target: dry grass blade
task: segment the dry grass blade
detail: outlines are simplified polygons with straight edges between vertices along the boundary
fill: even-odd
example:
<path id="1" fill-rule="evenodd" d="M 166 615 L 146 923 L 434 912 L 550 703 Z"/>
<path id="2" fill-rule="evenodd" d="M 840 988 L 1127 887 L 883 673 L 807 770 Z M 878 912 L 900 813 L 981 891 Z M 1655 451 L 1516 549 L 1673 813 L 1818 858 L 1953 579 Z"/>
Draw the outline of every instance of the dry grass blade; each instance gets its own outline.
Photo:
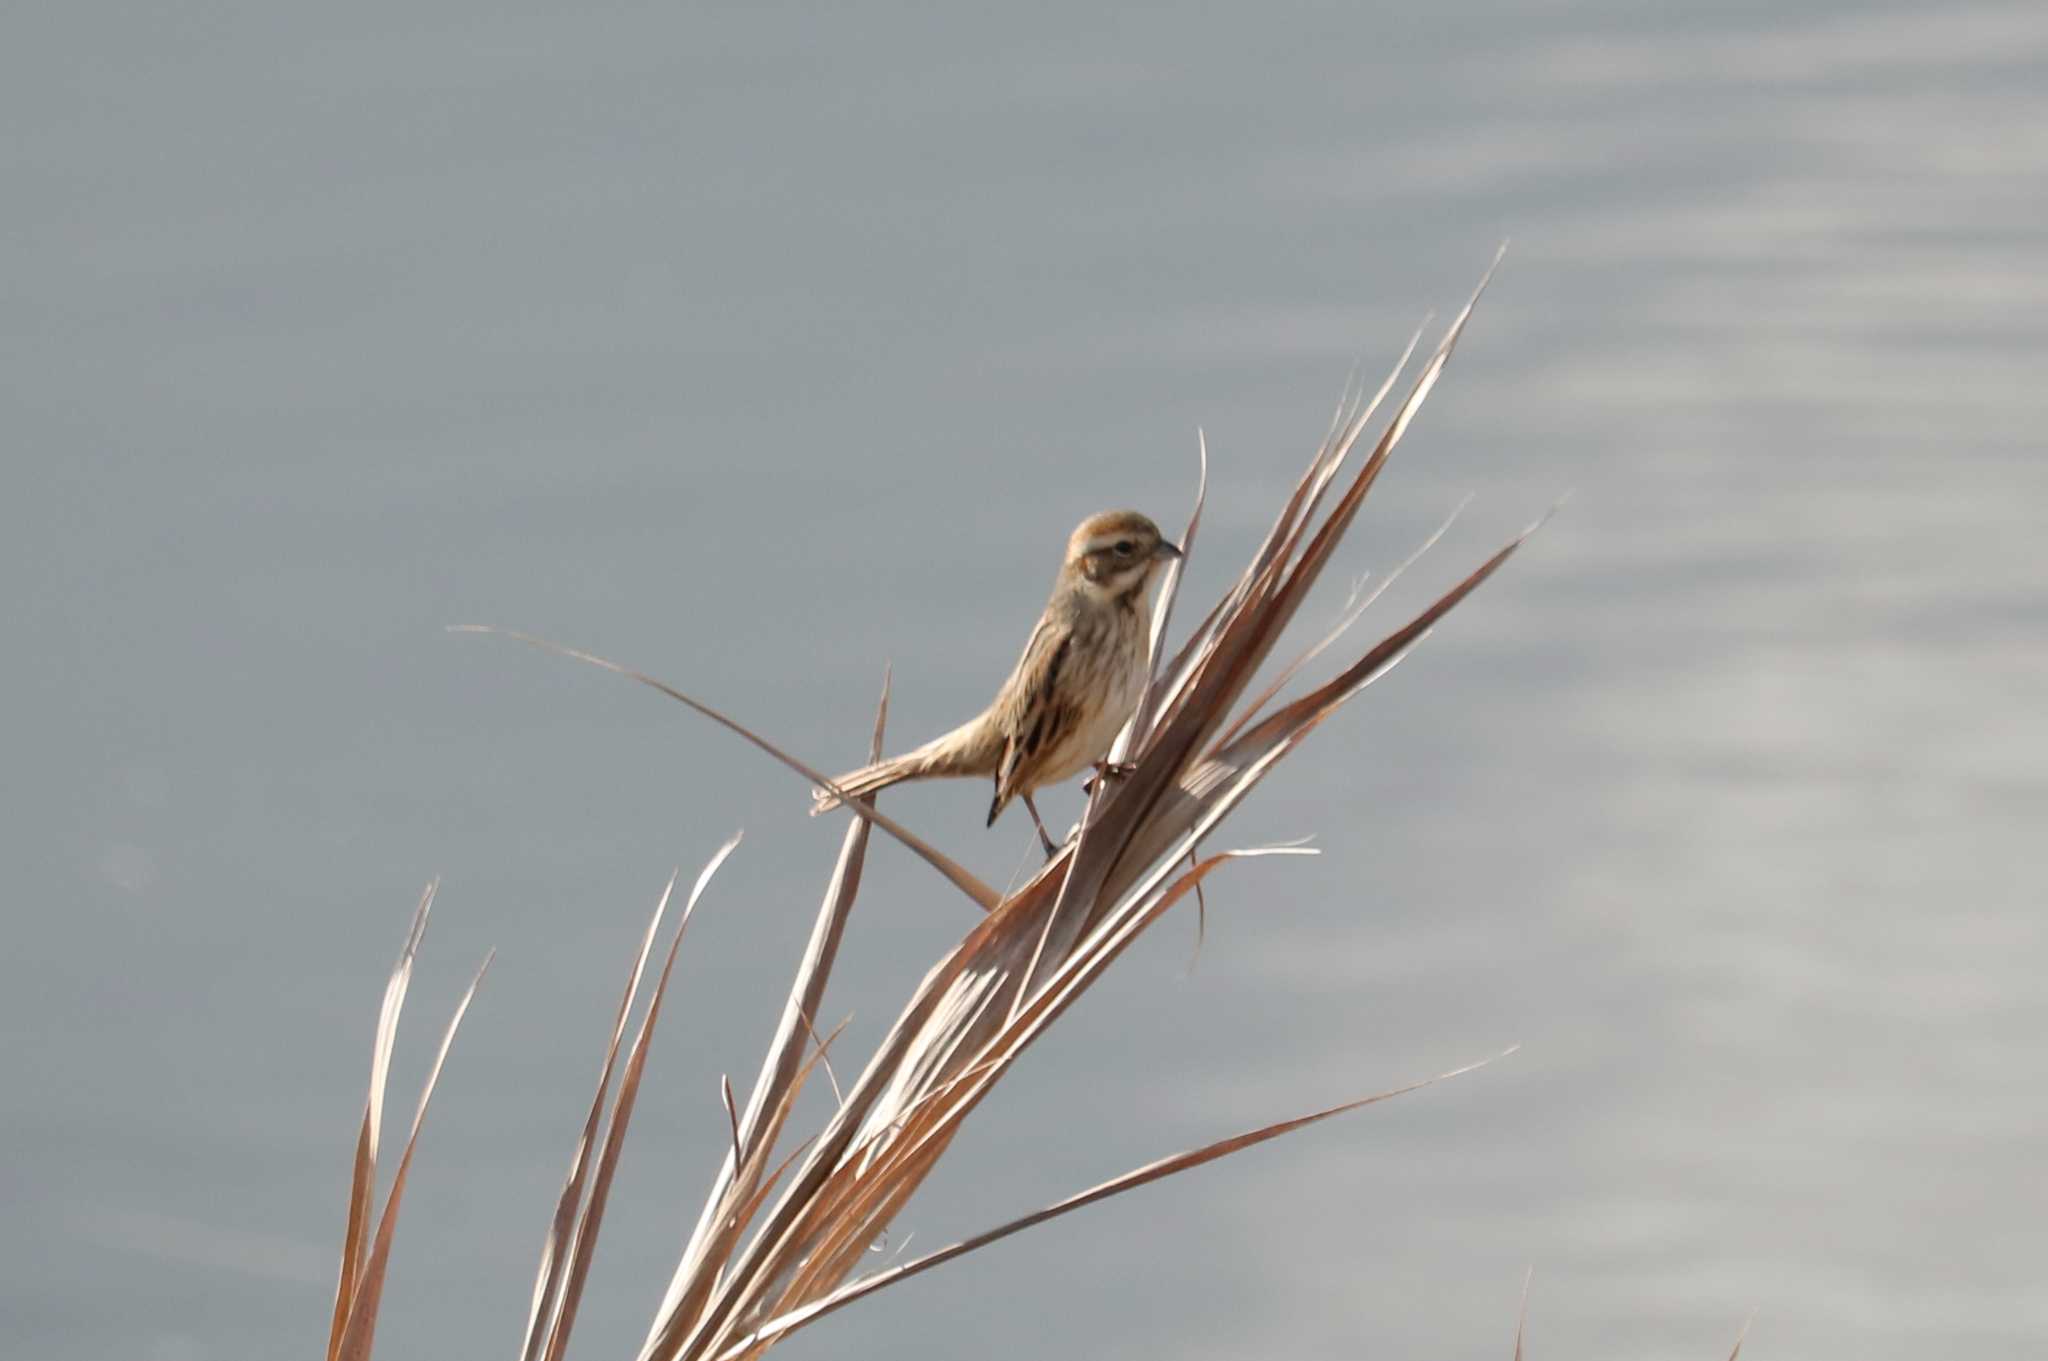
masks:
<path id="1" fill-rule="evenodd" d="M 1194 1168 L 1320 1122 L 1468 1073 L 1515 1052 L 1516 1046 L 1495 1055 L 1419 1081 L 1247 1131 L 1149 1163 L 1031 1213 L 847 1285 L 797 1311 L 769 1321 L 719 1357 L 727 1361 L 874 1292 L 1024 1230 L 1098 1202 Z"/>
<path id="2" fill-rule="evenodd" d="M 731 1144 L 730 1149 L 732 1160 L 736 1165 L 744 1161 L 744 1154 L 739 1127 L 739 1114 L 729 1075 L 720 1074 L 720 1093 L 721 1103 L 728 1117 Z"/>
<path id="3" fill-rule="evenodd" d="M 791 756 L 765 738 L 716 709 L 647 674 L 590 653 L 515 630 L 485 625 L 450 625 L 449 632 L 503 636 L 555 654 L 590 664 L 640 683 L 678 701 L 738 735 L 786 767 L 804 776 L 815 786 L 840 797 L 843 793 L 827 776 Z M 931 865 L 985 911 L 992 910 L 1001 900 L 1000 895 L 962 866 L 894 820 L 877 812 L 869 801 L 841 797 L 841 803 L 863 819 L 875 823 Z"/>
<path id="4" fill-rule="evenodd" d="M 1452 357 L 1472 314 L 1502 259 L 1498 253 L 1462 310 L 1449 327 L 1399 405 L 1360 470 L 1291 567 L 1273 588 L 1272 608 L 1248 617 L 1254 627 L 1247 635 L 1246 675 L 1261 664 L 1324 568 L 1376 480 Z M 1346 429 L 1326 461 L 1328 469 L 1308 480 L 1316 485 L 1307 510 L 1283 541 L 1283 550 L 1270 567 L 1277 572 L 1309 526 L 1308 516 L 1320 503 L 1325 485 L 1362 434 L 1381 397 L 1377 397 Z M 1392 378 L 1381 390 L 1381 396 L 1391 387 Z"/>
<path id="5" fill-rule="evenodd" d="M 818 1042 L 814 1024 L 862 878 L 871 824 L 857 817 L 849 823 L 834 872 L 794 978 L 779 1023 L 734 1134 L 734 1152 L 716 1177 L 650 1333 L 657 1337 L 700 1308 L 712 1280 L 725 1265 L 746 1225 L 753 1219 L 768 1183 L 778 1178 L 763 1171 L 808 1071 L 808 1063 L 799 1066 L 806 1038 L 816 1043 L 820 1063 L 830 1042 Z M 878 759 L 883 747 L 890 693 L 890 676 L 886 669 L 870 741 L 870 760 Z M 743 1148 L 758 1151 L 750 1161 L 739 1154 Z"/>
<path id="6" fill-rule="evenodd" d="M 1524 1342 L 1530 1285 L 1533 1279 L 1533 1266 L 1525 1271 L 1525 1281 L 1522 1289 L 1514 1344 L 1513 1361 L 1523 1361 L 1524 1353 Z"/>
<path id="7" fill-rule="evenodd" d="M 1313 503 L 1317 503 L 1350 444 L 1344 434 L 1367 421 L 1399 378 L 1423 335 L 1417 330 L 1374 396 L 1360 408 L 1353 408 L 1352 382 L 1348 382 L 1327 434 L 1244 573 L 1195 628 L 1165 669 L 1165 681 L 1156 681 L 1143 700 L 1138 714 L 1147 721 L 1133 726 L 1138 734 L 1148 734 L 1160 723 L 1159 715 L 1177 704 L 1201 663 L 1213 654 L 1221 625 L 1244 609 L 1265 588 L 1297 538 Z"/>
<path id="8" fill-rule="evenodd" d="M 697 905 L 714 875 L 739 844 L 742 836 L 734 834 L 713 854 L 697 877 L 686 900 L 660 974 L 632 1042 L 599 1155 L 587 1205 L 583 1207 L 567 1237 L 563 1266 L 553 1300 L 536 1303 L 536 1316 L 545 1319 L 545 1327 L 534 1332 L 534 1340 L 545 1339 L 539 1354 L 548 1361 L 559 1361 L 569 1341 L 602 1224 L 612 1182 L 635 1105 L 653 1033 L 684 935 Z M 648 933 L 651 940 L 670 897 L 665 890 Z M 628 993 L 629 1004 L 647 956 L 643 948 Z M 610 1052 L 615 1056 L 619 1037 L 615 1032 Z M 605 1066 L 608 1077 L 612 1059 L 609 1055 Z"/>
<path id="9" fill-rule="evenodd" d="M 1309 483 L 1310 493 L 1293 523 L 1298 527 L 1284 542 L 1288 550 L 1298 541 L 1299 528 L 1310 522 L 1359 434 L 1371 420 L 1406 368 L 1434 316 L 1426 316 L 1411 335 L 1394 367 L 1371 398 L 1346 413 L 1340 407 L 1340 419 L 1326 439 L 1320 468 Z"/>
<path id="10" fill-rule="evenodd" d="M 1409 339 L 1395 363 L 1371 398 L 1354 402 L 1349 386 L 1329 432 L 1243 577 L 1241 590 L 1248 593 L 1284 562 L 1292 552 L 1351 448 L 1399 379 L 1419 345 L 1430 318 L 1426 318 Z"/>
<path id="11" fill-rule="evenodd" d="M 1261 712 L 1295 675 L 1341 639 L 1372 605 L 1441 540 L 1471 502 L 1469 495 L 1401 562 L 1369 590 L 1355 589 L 1353 598 L 1340 613 L 1337 622 L 1320 640 L 1290 661 L 1258 695 L 1245 704 L 1237 716 L 1221 732 L 1216 739 L 1219 744 L 1227 743 Z"/>
<path id="12" fill-rule="evenodd" d="M 336 1352 L 339 1361 L 365 1361 L 369 1358 L 399 1210 L 425 1115 L 457 1030 L 492 960 L 488 954 L 464 993 L 445 1030 L 416 1107 L 413 1122 L 380 1217 L 371 1249 L 365 1261 Z"/>
<path id="13" fill-rule="evenodd" d="M 992 1055 L 962 1073 L 920 1093 L 906 1103 L 899 1092 L 885 1098 L 880 1109 L 895 1112 L 890 1118 L 870 1117 L 864 1133 L 803 1211 L 809 1212 L 781 1241 L 805 1244 L 800 1258 L 787 1266 L 788 1280 L 777 1274 L 753 1277 L 751 1294 L 764 1298 L 763 1318 L 790 1312 L 827 1294 L 846 1277 L 947 1148 L 963 1120 L 1023 1049 L 1136 935 L 1142 924 L 1067 966 L 1060 993 L 1049 988 L 1025 1014 L 1011 1017 L 1002 1034 L 983 1052 Z M 722 1332 L 702 1327 L 685 1348 L 662 1355 L 725 1355 L 737 1328 L 728 1324 Z M 1147 905 L 1145 922 L 1153 919 L 1232 853 L 1203 863 Z"/>
<path id="14" fill-rule="evenodd" d="M 1285 706 L 1251 729 L 1227 750 L 1256 745 L 1284 733 L 1289 742 L 1295 741 L 1324 717 L 1388 669 L 1427 634 L 1438 621 L 1506 563 L 1546 521 L 1548 516 L 1527 528 L 1401 628 L 1392 633 L 1336 677 Z"/>
<path id="15" fill-rule="evenodd" d="M 1157 676 L 1165 638 L 1188 560 L 1194 549 L 1206 501 L 1209 468 L 1205 433 L 1198 430 L 1198 482 L 1194 505 L 1188 522 L 1178 542 L 1182 555 L 1169 563 L 1160 586 L 1148 636 L 1148 674 L 1152 677 L 1130 721 L 1118 735 L 1107 758 L 1113 765 L 1123 761 L 1136 735 L 1147 731 L 1158 688 Z"/>
<path id="16" fill-rule="evenodd" d="M 641 940 L 619 1004 L 595 1094 L 575 1150 L 543 1252 L 521 1353 L 525 1361 L 537 1361 L 544 1353 L 556 1306 L 559 1302 L 569 1251 L 580 1217 L 590 1149 L 595 1145 L 606 1109 L 606 1100 L 631 1012 L 658 932 L 680 872 L 671 875 Z"/>
<path id="17" fill-rule="evenodd" d="M 575 1235 L 573 1253 L 562 1294 L 562 1299 L 546 1352 L 547 1361 L 559 1361 L 570 1338 L 605 1212 L 623 1143 L 637 1100 L 654 1028 L 667 990 L 684 933 L 683 924 L 678 925 L 645 1015 L 633 1041 L 596 1170 L 590 1200 Z"/>
<path id="18" fill-rule="evenodd" d="M 387 982 L 375 1033 L 369 1091 L 354 1158 L 347 1222 L 327 1353 L 328 1361 L 335 1361 L 368 1255 L 383 1104 L 392 1050 L 413 964 L 431 909 L 437 883 L 431 882 L 425 887 L 411 922 L 405 944 Z"/>
<path id="19" fill-rule="evenodd" d="M 1747 1334 L 1755 1319 L 1755 1312 L 1751 1313 L 1740 1332 L 1729 1357 L 1729 1361 L 1738 1361 L 1739 1355 L 1746 1339 Z"/>

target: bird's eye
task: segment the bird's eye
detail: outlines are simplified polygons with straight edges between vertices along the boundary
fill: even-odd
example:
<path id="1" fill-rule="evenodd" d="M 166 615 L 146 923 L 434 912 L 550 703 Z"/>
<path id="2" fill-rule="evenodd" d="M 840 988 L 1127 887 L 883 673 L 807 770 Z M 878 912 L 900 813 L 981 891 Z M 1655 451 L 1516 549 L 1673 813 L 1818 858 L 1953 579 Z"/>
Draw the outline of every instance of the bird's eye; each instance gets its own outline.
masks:
<path id="1" fill-rule="evenodd" d="M 1127 557 L 1132 554 L 1134 546 L 1132 542 L 1128 540 L 1118 541 L 1114 546 L 1114 552 L 1121 557 Z"/>

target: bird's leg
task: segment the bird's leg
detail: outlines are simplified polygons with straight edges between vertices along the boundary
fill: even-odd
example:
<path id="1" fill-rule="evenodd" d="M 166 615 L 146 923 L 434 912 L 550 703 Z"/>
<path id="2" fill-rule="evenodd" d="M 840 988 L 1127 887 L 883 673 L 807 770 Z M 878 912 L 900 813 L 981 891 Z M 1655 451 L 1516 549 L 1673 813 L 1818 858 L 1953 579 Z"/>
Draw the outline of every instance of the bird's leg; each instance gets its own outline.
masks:
<path id="1" fill-rule="evenodd" d="M 1046 856 L 1049 861 L 1057 853 L 1058 847 L 1050 837 L 1029 793 L 1023 793 L 1021 797 L 1033 820 Z"/>
<path id="2" fill-rule="evenodd" d="M 1098 761 L 1091 763 L 1098 774 L 1083 783 L 1083 793 L 1094 793 L 1097 783 L 1113 778 L 1121 779 L 1135 773 L 1137 768 L 1135 763 Z"/>

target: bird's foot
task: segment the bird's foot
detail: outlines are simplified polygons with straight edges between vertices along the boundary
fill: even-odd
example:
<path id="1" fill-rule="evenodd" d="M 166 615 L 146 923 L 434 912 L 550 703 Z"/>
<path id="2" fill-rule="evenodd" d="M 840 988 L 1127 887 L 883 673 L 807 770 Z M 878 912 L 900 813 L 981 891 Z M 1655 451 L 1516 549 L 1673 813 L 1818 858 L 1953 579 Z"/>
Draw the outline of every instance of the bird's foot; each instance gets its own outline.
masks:
<path id="1" fill-rule="evenodd" d="M 1094 794 L 1097 785 L 1105 780 L 1126 778 L 1136 772 L 1137 767 L 1134 763 L 1098 761 L 1092 764 L 1097 774 L 1083 783 L 1083 793 Z"/>

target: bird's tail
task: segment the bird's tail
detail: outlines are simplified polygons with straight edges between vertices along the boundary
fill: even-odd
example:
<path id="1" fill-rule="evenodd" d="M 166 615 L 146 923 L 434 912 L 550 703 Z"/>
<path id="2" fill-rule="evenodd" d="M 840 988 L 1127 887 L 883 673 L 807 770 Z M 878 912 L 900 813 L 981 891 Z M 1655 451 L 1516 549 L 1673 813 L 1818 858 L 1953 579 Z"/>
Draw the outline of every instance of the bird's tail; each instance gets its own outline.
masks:
<path id="1" fill-rule="evenodd" d="M 915 778 L 921 773 L 915 752 L 879 762 L 835 777 L 832 784 L 849 797 L 862 798 L 901 782 Z M 838 795 L 824 789 L 814 788 L 811 814 L 815 816 L 840 806 L 842 801 Z"/>
<path id="2" fill-rule="evenodd" d="M 983 724 L 976 720 L 909 752 L 836 776 L 832 782 L 838 792 L 814 788 L 811 815 L 816 816 L 841 805 L 840 792 L 851 798 L 863 798 L 901 782 L 918 779 L 983 775 L 992 772 L 993 761 L 986 749 L 989 744 Z"/>

